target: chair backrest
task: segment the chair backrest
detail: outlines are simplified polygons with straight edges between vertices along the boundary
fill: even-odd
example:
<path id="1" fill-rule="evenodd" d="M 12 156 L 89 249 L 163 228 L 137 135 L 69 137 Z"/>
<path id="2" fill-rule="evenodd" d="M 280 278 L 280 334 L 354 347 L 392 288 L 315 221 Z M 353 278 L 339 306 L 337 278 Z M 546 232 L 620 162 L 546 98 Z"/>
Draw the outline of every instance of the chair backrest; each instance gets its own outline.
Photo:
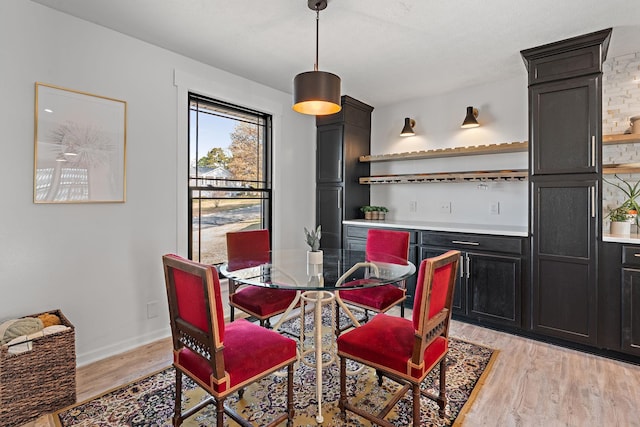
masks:
<path id="1" fill-rule="evenodd" d="M 421 338 L 415 342 L 421 348 L 414 348 L 414 363 L 419 363 L 426 347 L 438 336 L 448 337 L 449 322 L 451 315 L 451 310 L 459 260 L 461 252 L 452 250 L 436 257 L 424 259 L 419 266 L 412 317 L 413 324 L 416 331 L 416 336 Z M 436 325 L 436 329 L 430 327 Z"/>
<path id="2" fill-rule="evenodd" d="M 366 244 L 366 257 L 368 261 L 372 261 L 385 262 L 393 264 L 398 264 L 398 258 L 404 260 L 405 265 L 408 260 L 409 252 L 409 244 L 410 236 L 409 232 L 401 231 L 378 229 L 373 228 L 368 230 Z"/>
<path id="3" fill-rule="evenodd" d="M 254 230 L 226 233 L 227 245 L 228 269 L 231 271 L 260 265 L 269 262 L 270 240 L 269 235 L 269 231 L 265 229 Z"/>
<path id="4" fill-rule="evenodd" d="M 176 352 L 182 348 L 187 347 L 201 355 L 203 349 L 211 355 L 209 362 L 214 369 L 215 374 L 224 375 L 224 366 L 221 353 L 224 339 L 224 315 L 218 274 L 214 267 L 194 262 L 173 254 L 167 254 L 162 257 L 164 269 L 174 350 Z M 214 357 L 219 353 L 220 357 Z"/>

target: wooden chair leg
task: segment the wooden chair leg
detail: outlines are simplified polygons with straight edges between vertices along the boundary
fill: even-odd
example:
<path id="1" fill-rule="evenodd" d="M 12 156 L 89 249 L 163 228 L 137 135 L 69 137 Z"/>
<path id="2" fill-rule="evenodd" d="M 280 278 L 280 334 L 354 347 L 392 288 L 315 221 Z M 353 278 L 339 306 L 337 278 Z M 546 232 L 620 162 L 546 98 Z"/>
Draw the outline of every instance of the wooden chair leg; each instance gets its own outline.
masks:
<path id="1" fill-rule="evenodd" d="M 405 308 L 404 303 L 403 301 L 400 305 L 400 310 L 401 314 L 400 317 L 404 318 L 405 316 Z"/>
<path id="2" fill-rule="evenodd" d="M 376 370 L 376 374 L 378 379 L 378 386 L 382 386 L 383 380 L 383 376 L 382 371 L 378 370 Z"/>
<path id="3" fill-rule="evenodd" d="M 440 372 L 439 397 L 438 401 L 439 409 L 439 415 L 444 418 L 445 414 L 445 409 L 447 401 L 446 396 L 446 355 L 440 362 L 440 366 L 439 368 Z"/>
<path id="4" fill-rule="evenodd" d="M 413 426 L 420 426 L 420 401 L 421 397 L 420 388 L 420 384 L 412 384 L 413 406 Z"/>
<path id="5" fill-rule="evenodd" d="M 342 415 L 346 419 L 346 412 L 345 403 L 347 402 L 346 391 L 346 359 L 340 356 L 340 394 L 339 401 L 338 405 Z"/>
<path id="6" fill-rule="evenodd" d="M 224 424 L 224 412 L 225 414 L 224 407 L 224 399 L 216 399 L 216 406 L 217 420 L 216 425 L 219 426 L 223 426 Z"/>
<path id="7" fill-rule="evenodd" d="M 242 399 L 244 394 L 245 390 L 244 388 L 240 388 L 238 391 L 238 395 L 239 399 Z"/>
<path id="8" fill-rule="evenodd" d="M 230 321 L 231 323 L 234 319 L 235 315 L 235 310 L 234 306 L 231 306 L 230 304 Z"/>
<path id="9" fill-rule="evenodd" d="M 288 416 L 287 427 L 293 427 L 293 422 L 295 414 L 293 394 L 293 383 L 294 371 L 293 364 L 290 364 L 287 369 L 288 373 L 287 394 L 287 410 Z"/>
<path id="10" fill-rule="evenodd" d="M 182 384 L 182 374 L 179 370 L 174 368 L 175 372 L 175 396 L 174 409 L 173 426 L 176 427 L 180 426 L 182 422 L 181 414 L 182 410 L 181 406 Z"/>

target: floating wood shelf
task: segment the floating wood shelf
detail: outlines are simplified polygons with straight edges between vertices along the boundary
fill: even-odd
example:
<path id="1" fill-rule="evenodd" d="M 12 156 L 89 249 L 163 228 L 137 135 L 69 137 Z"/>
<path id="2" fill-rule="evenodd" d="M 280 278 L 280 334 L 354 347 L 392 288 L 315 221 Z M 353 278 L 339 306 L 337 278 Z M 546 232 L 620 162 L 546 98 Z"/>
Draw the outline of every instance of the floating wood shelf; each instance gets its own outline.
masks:
<path id="1" fill-rule="evenodd" d="M 528 170 L 502 170 L 498 171 L 455 172 L 413 174 L 387 175 L 364 177 L 359 178 L 360 184 L 383 184 L 396 183 L 400 184 L 421 183 L 429 183 L 442 182 L 447 183 L 451 182 L 504 181 L 522 181 L 527 179 L 528 175 Z"/>
<path id="2" fill-rule="evenodd" d="M 520 152 L 527 151 L 528 142 L 518 142 L 462 147 L 437 149 L 420 151 L 388 154 L 360 156 L 359 160 L 362 162 L 377 162 L 399 160 L 410 160 L 459 156 L 491 154 L 503 153 Z"/>
<path id="3" fill-rule="evenodd" d="M 428 173 L 416 174 L 382 175 L 359 178 L 359 184 L 422 183 L 449 182 L 498 181 L 522 181 L 528 179 L 528 170 L 516 170 Z M 522 152 L 528 150 L 528 141 L 465 147 L 449 148 L 410 152 L 362 156 L 358 159 L 362 162 L 378 162 L 398 160 L 411 160 L 462 156 Z M 627 164 L 617 164 L 603 165 L 603 174 L 619 174 L 640 173 L 640 163 L 629 163 Z M 615 144 L 640 143 L 640 134 L 603 135 L 603 144 Z"/>
<path id="4" fill-rule="evenodd" d="M 613 144 L 621 144 L 636 143 L 640 143 L 640 134 L 615 134 L 613 135 L 603 135 L 602 141 L 604 145 Z"/>
<path id="5" fill-rule="evenodd" d="M 373 155 L 360 156 L 359 160 L 362 162 L 378 162 L 400 160 L 411 160 L 460 156 L 523 152 L 528 150 L 528 141 L 462 147 L 436 149 L 420 151 Z M 615 144 L 640 143 L 640 134 L 616 134 L 614 135 L 604 135 L 602 139 L 604 145 Z"/>
<path id="6" fill-rule="evenodd" d="M 629 163 L 627 164 L 615 164 L 603 165 L 603 174 L 629 174 L 640 173 L 640 163 Z"/>

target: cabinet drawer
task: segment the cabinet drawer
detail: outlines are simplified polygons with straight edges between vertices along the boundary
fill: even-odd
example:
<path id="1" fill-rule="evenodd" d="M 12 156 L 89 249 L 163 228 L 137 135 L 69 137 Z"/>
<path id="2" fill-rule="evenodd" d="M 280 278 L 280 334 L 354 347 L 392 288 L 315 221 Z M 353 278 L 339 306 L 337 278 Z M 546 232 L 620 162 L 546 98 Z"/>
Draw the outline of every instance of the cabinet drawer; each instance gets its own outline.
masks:
<path id="1" fill-rule="evenodd" d="M 640 267 L 640 246 L 623 246 L 622 251 L 622 263 L 627 266 Z"/>
<path id="2" fill-rule="evenodd" d="M 346 236 L 349 238 L 358 238 L 365 239 L 367 238 L 368 228 L 364 227 L 352 226 L 347 226 L 346 229 Z"/>
<path id="3" fill-rule="evenodd" d="M 398 231 L 409 232 L 409 243 L 415 246 L 417 239 L 417 233 L 411 230 L 391 228 L 379 227 L 372 227 L 350 226 L 346 226 L 346 236 L 349 238 L 356 238 L 367 239 L 367 234 L 369 229 L 381 229 L 393 231 Z"/>
<path id="4" fill-rule="evenodd" d="M 521 255 L 523 251 L 522 239 L 517 237 L 501 236 L 475 235 L 469 234 L 425 231 L 420 234 L 420 245 L 439 246 L 464 250 L 478 250 L 507 253 Z"/>

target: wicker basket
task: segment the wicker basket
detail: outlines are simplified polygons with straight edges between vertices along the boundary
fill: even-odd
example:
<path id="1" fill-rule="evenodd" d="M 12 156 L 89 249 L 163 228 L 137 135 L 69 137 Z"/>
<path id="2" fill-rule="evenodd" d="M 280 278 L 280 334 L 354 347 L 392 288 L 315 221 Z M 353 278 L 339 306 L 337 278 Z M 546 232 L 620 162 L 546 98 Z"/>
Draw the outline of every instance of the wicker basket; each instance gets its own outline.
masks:
<path id="1" fill-rule="evenodd" d="M 17 354 L 10 354 L 6 345 L 0 346 L 0 426 L 9 427 L 21 425 L 42 415 L 72 404 L 76 402 L 76 377 L 75 332 L 74 327 L 59 310 L 53 310 L 48 313 L 55 313 L 64 325 L 71 329 L 32 339 L 32 350 Z M 40 313 L 29 317 L 37 317 Z"/>

